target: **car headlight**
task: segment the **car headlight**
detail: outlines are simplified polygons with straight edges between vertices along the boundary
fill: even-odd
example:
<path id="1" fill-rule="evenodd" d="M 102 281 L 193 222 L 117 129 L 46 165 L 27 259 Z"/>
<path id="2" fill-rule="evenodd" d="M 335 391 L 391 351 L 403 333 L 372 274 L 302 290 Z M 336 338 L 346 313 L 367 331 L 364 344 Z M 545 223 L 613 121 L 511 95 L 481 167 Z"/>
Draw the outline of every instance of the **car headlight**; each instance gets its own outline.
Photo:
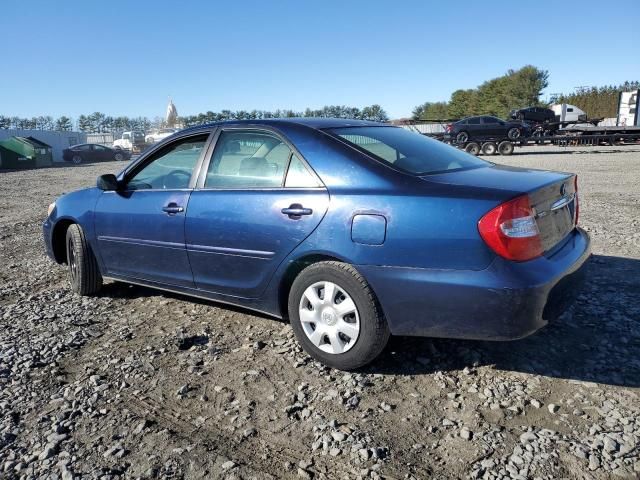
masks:
<path id="1" fill-rule="evenodd" d="M 49 217 L 54 210 L 56 206 L 56 204 L 57 203 L 53 202 L 48 206 L 47 217 Z"/>

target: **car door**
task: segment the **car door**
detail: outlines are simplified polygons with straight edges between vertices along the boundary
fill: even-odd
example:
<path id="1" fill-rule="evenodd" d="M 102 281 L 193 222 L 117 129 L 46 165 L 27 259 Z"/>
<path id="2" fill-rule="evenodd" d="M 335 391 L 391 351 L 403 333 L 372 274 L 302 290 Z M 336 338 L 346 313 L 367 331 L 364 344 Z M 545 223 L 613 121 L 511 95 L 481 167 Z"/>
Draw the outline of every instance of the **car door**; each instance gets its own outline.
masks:
<path id="1" fill-rule="evenodd" d="M 219 131 L 210 160 L 205 160 L 196 190 L 192 193 L 186 219 L 186 237 L 187 249 L 197 287 L 210 292 L 238 297 L 255 298 L 260 296 L 279 264 L 317 227 L 328 207 L 329 195 L 325 188 L 297 151 L 275 131 L 266 129 L 227 128 Z"/>
<path id="2" fill-rule="evenodd" d="M 499 119 L 489 116 L 483 116 L 482 119 L 483 135 L 488 137 L 492 137 L 499 136 L 504 128 L 500 126 Z"/>
<path id="3" fill-rule="evenodd" d="M 123 187 L 115 191 L 104 191 L 97 201 L 94 217 L 98 251 L 108 276 L 123 277 L 150 281 L 162 284 L 189 287 L 194 287 L 193 278 L 185 245 L 185 215 L 191 192 L 196 181 L 197 167 L 202 161 L 209 133 L 181 137 L 133 165 L 118 178 Z"/>
<path id="4" fill-rule="evenodd" d="M 110 155 L 110 151 L 102 145 L 99 145 L 95 144 L 97 145 L 92 145 L 92 152 L 94 156 L 94 159 L 98 161 L 107 161 L 112 159 Z"/>
<path id="5" fill-rule="evenodd" d="M 472 117 L 467 120 L 466 128 L 471 139 L 484 135 L 484 131 L 481 122 L 480 117 Z"/>

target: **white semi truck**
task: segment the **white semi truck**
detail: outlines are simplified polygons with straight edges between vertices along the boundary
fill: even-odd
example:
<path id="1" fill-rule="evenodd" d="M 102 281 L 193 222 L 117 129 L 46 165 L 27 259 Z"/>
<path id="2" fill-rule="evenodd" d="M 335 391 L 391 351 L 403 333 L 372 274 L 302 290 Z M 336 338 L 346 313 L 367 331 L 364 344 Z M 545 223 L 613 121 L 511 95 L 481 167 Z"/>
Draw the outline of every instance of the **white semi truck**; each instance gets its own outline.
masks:
<path id="1" fill-rule="evenodd" d="M 122 133 L 121 138 L 113 142 L 113 148 L 119 149 L 118 148 L 129 151 L 133 153 L 137 153 L 141 151 L 146 146 L 144 133 L 140 131 L 126 131 Z"/>

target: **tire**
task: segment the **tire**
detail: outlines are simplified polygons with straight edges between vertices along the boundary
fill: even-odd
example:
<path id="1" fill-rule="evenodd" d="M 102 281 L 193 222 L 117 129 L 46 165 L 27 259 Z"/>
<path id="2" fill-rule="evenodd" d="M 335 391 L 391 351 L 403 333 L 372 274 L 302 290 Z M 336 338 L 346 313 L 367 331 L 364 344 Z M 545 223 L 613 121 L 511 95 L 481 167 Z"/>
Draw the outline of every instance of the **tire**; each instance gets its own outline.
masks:
<path id="1" fill-rule="evenodd" d="M 76 154 L 72 158 L 72 162 L 77 165 L 82 163 L 82 158 L 81 156 Z"/>
<path id="2" fill-rule="evenodd" d="M 469 136 L 467 132 L 463 131 L 460 131 L 456 136 L 456 143 L 460 144 L 464 144 L 465 143 L 469 140 Z"/>
<path id="3" fill-rule="evenodd" d="M 480 145 L 475 142 L 471 142 L 466 145 L 465 150 L 466 152 L 476 156 L 480 153 Z"/>
<path id="4" fill-rule="evenodd" d="M 313 264 L 304 269 L 294 280 L 289 294 L 288 305 L 289 318 L 294 332 L 303 349 L 313 358 L 332 368 L 343 370 L 352 370 L 365 365 L 374 360 L 386 346 L 390 333 L 381 308 L 372 290 L 366 281 L 352 265 L 335 261 L 326 261 Z M 324 298 L 328 288 L 332 288 L 334 294 L 330 300 Z M 344 305 L 346 309 L 345 313 L 340 312 L 339 305 Z"/>
<path id="5" fill-rule="evenodd" d="M 506 140 L 501 142 L 498 145 L 498 152 L 502 155 L 503 155 L 507 156 L 512 154 L 514 150 L 514 144 L 511 142 Z"/>
<path id="6" fill-rule="evenodd" d="M 67 261 L 69 269 L 70 282 L 72 291 L 77 294 L 83 296 L 91 295 L 97 292 L 101 289 L 103 280 L 98 267 L 96 259 L 89 244 L 86 240 L 83 230 L 78 224 L 71 224 L 68 229 L 66 235 Z"/>
<path id="7" fill-rule="evenodd" d="M 482 145 L 482 151 L 483 155 L 493 155 L 497 153 L 497 145 L 493 142 L 487 142 Z"/>
<path id="8" fill-rule="evenodd" d="M 513 127 L 509 129 L 507 133 L 507 137 L 512 140 L 514 140 L 520 137 L 521 136 L 521 132 L 519 128 L 517 127 Z"/>
<path id="9" fill-rule="evenodd" d="M 116 154 L 115 152 L 114 158 L 116 161 L 120 161 L 124 160 L 124 156 L 121 152 L 117 152 Z"/>

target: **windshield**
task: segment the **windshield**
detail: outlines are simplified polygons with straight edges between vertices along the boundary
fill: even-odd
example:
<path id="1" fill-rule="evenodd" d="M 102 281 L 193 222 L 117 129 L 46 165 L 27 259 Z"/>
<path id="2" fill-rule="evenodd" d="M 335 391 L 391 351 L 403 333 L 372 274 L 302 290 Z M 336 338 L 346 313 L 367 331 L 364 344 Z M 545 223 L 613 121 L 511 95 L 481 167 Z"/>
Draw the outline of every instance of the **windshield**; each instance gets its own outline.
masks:
<path id="1" fill-rule="evenodd" d="M 490 165 L 488 163 L 462 151 L 426 136 L 397 127 L 350 127 L 329 129 L 328 131 L 361 150 L 399 169 L 413 174 L 420 175 L 455 170 L 474 168 Z"/>

